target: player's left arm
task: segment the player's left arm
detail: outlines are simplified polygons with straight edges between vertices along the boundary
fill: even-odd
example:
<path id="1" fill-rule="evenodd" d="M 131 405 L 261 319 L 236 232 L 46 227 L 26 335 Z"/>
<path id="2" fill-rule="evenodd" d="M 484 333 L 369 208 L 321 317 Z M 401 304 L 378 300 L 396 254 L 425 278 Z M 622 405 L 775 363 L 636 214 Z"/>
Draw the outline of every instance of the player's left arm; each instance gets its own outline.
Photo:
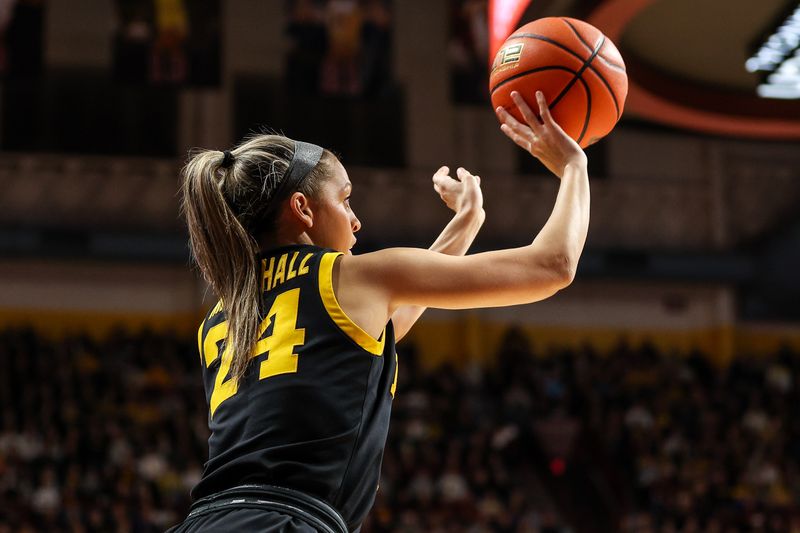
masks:
<path id="1" fill-rule="evenodd" d="M 433 176 L 433 187 L 447 206 L 455 212 L 454 216 L 431 246 L 430 250 L 449 255 L 464 255 L 472 244 L 485 219 L 482 192 L 480 186 L 480 177 L 472 175 L 460 167 L 457 171 L 457 179 L 450 176 L 448 167 L 443 166 Z M 409 305 L 398 308 L 392 316 L 396 342 L 404 337 L 424 312 L 426 307 Z"/>

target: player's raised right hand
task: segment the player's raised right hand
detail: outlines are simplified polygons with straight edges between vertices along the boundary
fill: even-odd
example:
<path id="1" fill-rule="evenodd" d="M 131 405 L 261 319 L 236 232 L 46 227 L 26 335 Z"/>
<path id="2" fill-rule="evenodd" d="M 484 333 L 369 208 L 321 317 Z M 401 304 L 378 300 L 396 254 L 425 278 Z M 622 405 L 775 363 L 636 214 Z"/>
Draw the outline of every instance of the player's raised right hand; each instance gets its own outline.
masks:
<path id="1" fill-rule="evenodd" d="M 481 181 L 480 176 L 473 175 L 462 167 L 457 168 L 456 178 L 449 175 L 449 167 L 443 166 L 432 177 L 434 190 L 438 193 L 445 204 L 457 214 L 462 213 L 481 217 L 485 216 L 483 209 L 483 198 L 480 185 Z"/>
<path id="2" fill-rule="evenodd" d="M 586 165 L 587 160 L 586 155 L 578 144 L 564 132 L 560 126 L 553 120 L 542 91 L 536 91 L 536 96 L 541 120 L 534 113 L 520 94 L 515 90 L 511 96 L 527 124 L 520 123 L 501 106 L 495 110 L 501 122 L 501 131 L 519 146 L 541 161 L 548 169 L 560 178 L 563 176 L 565 168 L 569 163 Z"/>

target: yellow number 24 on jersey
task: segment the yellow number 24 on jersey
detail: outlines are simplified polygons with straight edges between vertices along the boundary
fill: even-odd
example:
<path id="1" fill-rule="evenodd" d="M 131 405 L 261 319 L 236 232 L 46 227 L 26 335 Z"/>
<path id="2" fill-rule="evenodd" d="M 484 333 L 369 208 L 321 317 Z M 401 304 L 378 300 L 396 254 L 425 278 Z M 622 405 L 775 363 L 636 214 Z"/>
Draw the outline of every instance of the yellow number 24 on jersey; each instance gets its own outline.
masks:
<path id="1" fill-rule="evenodd" d="M 259 326 L 258 335 L 259 340 L 255 345 L 252 357 L 269 354 L 259 365 L 259 380 L 282 374 L 298 372 L 298 356 L 295 352 L 295 347 L 304 345 L 305 339 L 305 329 L 296 329 L 300 291 L 298 287 L 278 295 L 266 316 Z M 210 401 L 209 410 L 212 417 L 220 404 L 238 392 L 238 383 L 228 377 L 232 358 L 232 350 L 226 346 L 221 359 Z M 207 368 L 217 358 L 221 341 L 227 336 L 228 322 L 224 321 L 210 329 L 203 343 L 204 359 Z M 266 330 L 274 320 L 272 334 L 260 340 Z"/>

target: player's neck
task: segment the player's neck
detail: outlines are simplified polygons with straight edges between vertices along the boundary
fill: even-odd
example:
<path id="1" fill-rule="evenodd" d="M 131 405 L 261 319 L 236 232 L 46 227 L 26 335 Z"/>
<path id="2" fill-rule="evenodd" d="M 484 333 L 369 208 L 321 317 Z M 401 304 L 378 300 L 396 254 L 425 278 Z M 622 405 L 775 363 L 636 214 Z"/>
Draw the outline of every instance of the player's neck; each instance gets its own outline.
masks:
<path id="1" fill-rule="evenodd" d="M 293 232 L 280 232 L 280 231 L 272 235 L 265 235 L 258 241 L 259 247 L 261 251 L 287 246 L 301 244 L 313 245 L 314 244 L 310 237 L 304 232 L 299 233 Z"/>

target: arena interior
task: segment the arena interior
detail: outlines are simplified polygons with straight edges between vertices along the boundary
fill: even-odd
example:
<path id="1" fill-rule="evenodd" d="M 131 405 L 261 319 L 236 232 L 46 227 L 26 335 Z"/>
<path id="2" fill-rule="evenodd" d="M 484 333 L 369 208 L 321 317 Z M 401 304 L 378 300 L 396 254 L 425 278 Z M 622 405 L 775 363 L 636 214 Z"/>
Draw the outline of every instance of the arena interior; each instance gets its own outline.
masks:
<path id="1" fill-rule="evenodd" d="M 339 154 L 354 185 L 353 206 L 363 224 L 355 253 L 396 245 L 428 247 L 450 216 L 431 186 L 430 176 L 442 165 L 463 166 L 481 176 L 487 219 L 471 252 L 525 245 L 533 239 L 552 209 L 559 181 L 502 135 L 488 99 L 488 8 L 503 2 L 479 0 L 6 0 L 0 6 L 0 532 L 157 532 L 183 519 L 207 455 L 207 413 L 197 351 L 197 325 L 215 300 L 191 261 L 179 205 L 179 171 L 191 146 L 223 149 L 264 128 L 329 147 Z M 428 312 L 399 347 L 399 376 L 380 488 L 362 533 L 800 532 L 800 260 L 800 80 L 786 81 L 780 90 L 764 89 L 770 74 L 745 65 L 799 5 L 788 0 L 532 0 L 519 23 L 547 16 L 570 16 L 591 22 L 615 40 L 626 62 L 630 86 L 624 117 L 609 136 L 588 149 L 592 197 L 590 231 L 575 282 L 545 302 L 511 308 Z M 798 29 L 785 40 L 786 76 L 799 72 Z"/>

